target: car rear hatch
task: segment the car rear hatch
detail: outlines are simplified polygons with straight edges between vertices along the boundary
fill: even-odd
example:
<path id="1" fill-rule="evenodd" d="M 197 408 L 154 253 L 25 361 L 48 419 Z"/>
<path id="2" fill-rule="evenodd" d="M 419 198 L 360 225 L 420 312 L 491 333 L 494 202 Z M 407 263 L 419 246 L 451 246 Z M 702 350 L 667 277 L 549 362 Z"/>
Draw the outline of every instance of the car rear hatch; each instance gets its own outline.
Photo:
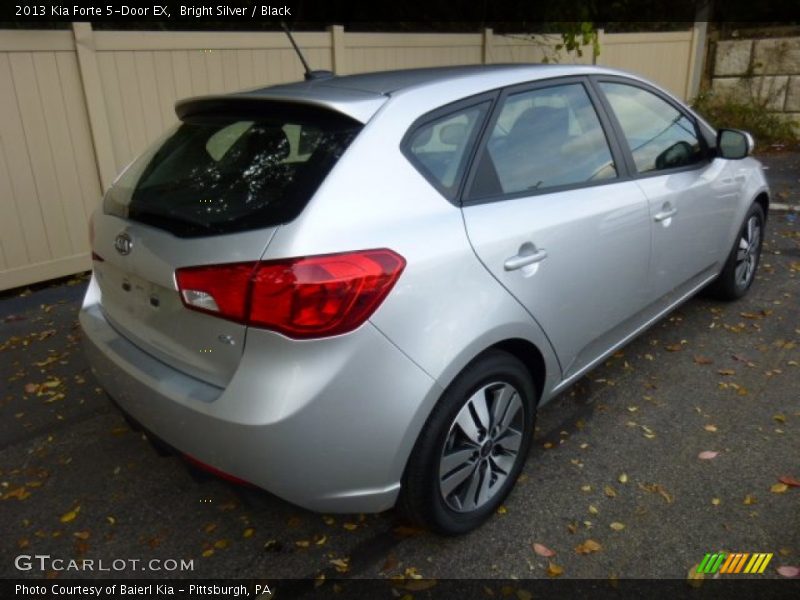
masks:
<path id="1" fill-rule="evenodd" d="M 94 270 L 101 292 L 101 307 L 111 326 L 137 346 L 178 370 L 223 388 L 234 374 L 245 343 L 246 326 L 223 307 L 221 299 L 179 293 L 175 271 L 189 267 L 244 263 L 243 269 L 260 259 L 278 226 L 297 217 L 361 127 L 360 123 L 325 108 L 278 101 L 226 105 L 218 100 L 211 105 L 197 102 L 195 111 L 183 104 L 181 123 L 168 132 L 121 174 L 106 194 L 102 212 L 95 213 L 92 225 Z"/>

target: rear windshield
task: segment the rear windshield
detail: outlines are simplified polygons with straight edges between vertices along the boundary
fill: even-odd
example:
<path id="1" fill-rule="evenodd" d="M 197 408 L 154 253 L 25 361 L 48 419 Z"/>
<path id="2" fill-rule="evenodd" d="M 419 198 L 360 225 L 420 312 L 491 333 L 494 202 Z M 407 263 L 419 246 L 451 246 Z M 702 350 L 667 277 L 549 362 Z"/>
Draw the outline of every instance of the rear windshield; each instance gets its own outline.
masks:
<path id="1" fill-rule="evenodd" d="M 167 133 L 123 172 L 107 193 L 104 203 L 104 212 L 162 228 L 180 237 L 194 237 L 236 232 L 282 224 L 297 217 L 361 127 L 359 123 L 325 110 L 272 103 L 268 110 L 253 114 L 189 116 Z"/>

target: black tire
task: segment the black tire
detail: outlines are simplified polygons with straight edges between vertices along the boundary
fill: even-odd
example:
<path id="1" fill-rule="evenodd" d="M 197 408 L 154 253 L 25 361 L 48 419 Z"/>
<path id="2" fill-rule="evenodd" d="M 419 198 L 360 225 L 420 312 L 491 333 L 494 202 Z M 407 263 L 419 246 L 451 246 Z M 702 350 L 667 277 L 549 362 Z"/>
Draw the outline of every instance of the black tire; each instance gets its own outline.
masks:
<path id="1" fill-rule="evenodd" d="M 708 288 L 709 295 L 719 300 L 728 301 L 736 300 L 744 296 L 750 288 L 755 278 L 760 259 L 764 235 L 765 216 L 762 207 L 755 202 L 747 213 L 721 273 Z M 741 273 L 737 273 L 737 267 L 741 266 L 742 257 L 740 253 L 740 245 L 743 240 L 747 241 L 748 228 L 752 218 L 757 225 L 759 237 L 757 243 L 745 252 L 752 262 L 752 267 L 749 275 L 743 282 Z"/>
<path id="2" fill-rule="evenodd" d="M 479 526 L 495 512 L 511 490 L 526 460 L 533 435 L 537 396 L 532 378 L 523 363 L 509 353 L 494 349 L 477 358 L 461 372 L 443 394 L 428 419 L 417 441 L 405 470 L 397 509 L 413 523 L 444 535 L 463 534 Z M 446 500 L 443 496 L 445 484 L 440 482 L 440 469 L 446 451 L 452 459 L 459 452 L 471 452 L 474 459 L 457 465 L 451 476 L 463 467 L 467 469 L 474 464 L 473 475 L 454 488 Z M 484 430 L 483 445 L 474 445 L 455 420 L 468 414 L 473 418 L 471 426 L 480 422 L 474 409 L 477 399 L 482 399 L 486 402 L 489 431 L 476 426 L 476 440 L 481 438 L 479 431 Z M 472 480 L 477 476 L 482 485 L 471 495 Z M 459 494 L 466 498 L 460 510 L 455 510 Z M 480 506 L 468 507 L 470 497 Z M 519 446 L 515 453 L 509 449 L 518 442 Z M 459 449 L 453 446 L 459 437 Z M 499 417 L 488 415 L 496 411 Z"/>

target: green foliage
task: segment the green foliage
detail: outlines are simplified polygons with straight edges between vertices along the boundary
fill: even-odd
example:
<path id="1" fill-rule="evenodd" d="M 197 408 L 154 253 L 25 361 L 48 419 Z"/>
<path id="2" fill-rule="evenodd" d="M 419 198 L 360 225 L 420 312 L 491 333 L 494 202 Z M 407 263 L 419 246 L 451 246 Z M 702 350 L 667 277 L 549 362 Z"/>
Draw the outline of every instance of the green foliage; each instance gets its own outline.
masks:
<path id="1" fill-rule="evenodd" d="M 740 129 L 750 132 L 761 146 L 779 143 L 790 144 L 798 141 L 798 132 L 796 124 L 788 120 L 778 113 L 767 111 L 768 100 L 749 97 L 747 95 L 735 96 L 731 94 L 723 95 L 708 91 L 698 95 L 693 104 L 693 108 L 710 122 L 716 128 L 733 128 Z"/>
<path id="2" fill-rule="evenodd" d="M 600 50 L 598 30 L 594 23 L 586 21 L 584 22 L 571 21 L 567 22 L 562 22 L 557 24 L 561 32 L 562 42 L 554 47 L 557 52 L 563 49 L 569 52 L 575 52 L 579 58 L 584 54 L 581 47 L 591 45 L 593 59 L 596 59 L 600 54 Z"/>

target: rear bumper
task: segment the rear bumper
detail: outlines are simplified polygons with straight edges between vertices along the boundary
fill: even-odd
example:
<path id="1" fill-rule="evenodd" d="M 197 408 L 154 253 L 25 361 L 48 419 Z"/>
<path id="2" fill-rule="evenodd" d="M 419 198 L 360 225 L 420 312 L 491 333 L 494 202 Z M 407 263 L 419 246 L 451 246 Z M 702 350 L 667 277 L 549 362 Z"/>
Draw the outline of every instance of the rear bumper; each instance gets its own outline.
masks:
<path id="1" fill-rule="evenodd" d="M 97 303 L 95 282 L 91 283 L 80 317 L 87 357 L 98 380 L 126 413 L 171 446 L 215 468 L 267 490 L 284 499 L 308 509 L 327 512 L 379 512 L 395 505 L 404 466 L 429 410 L 442 391 L 435 382 L 369 323 L 348 335 L 311 342 L 298 342 L 270 332 L 257 330 L 248 331 L 247 346 L 236 374 L 224 390 L 182 373 L 139 349 L 110 326 Z"/>

